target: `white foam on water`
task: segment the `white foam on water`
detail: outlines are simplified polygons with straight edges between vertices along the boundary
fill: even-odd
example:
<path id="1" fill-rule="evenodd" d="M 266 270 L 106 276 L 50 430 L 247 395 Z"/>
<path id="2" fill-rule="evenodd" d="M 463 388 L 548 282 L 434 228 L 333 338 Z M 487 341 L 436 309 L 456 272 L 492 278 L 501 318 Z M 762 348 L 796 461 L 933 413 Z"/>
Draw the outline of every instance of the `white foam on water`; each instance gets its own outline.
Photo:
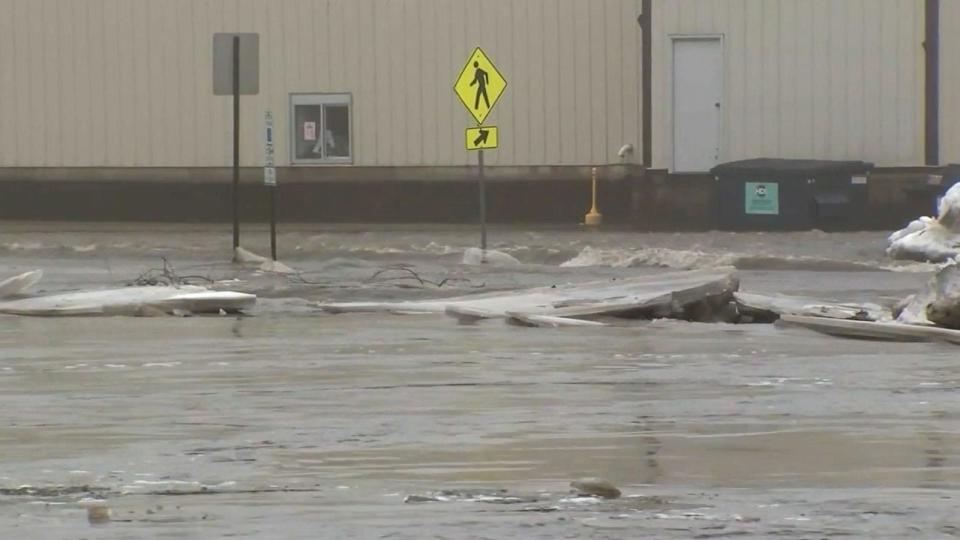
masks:
<path id="1" fill-rule="evenodd" d="M 53 246 L 47 246 L 38 242 L 31 242 L 25 243 L 14 242 L 0 245 L 5 249 L 12 251 L 37 251 L 50 248 Z"/>
<path id="2" fill-rule="evenodd" d="M 565 268 L 600 267 L 626 268 L 639 267 L 657 267 L 684 270 L 733 266 L 743 270 L 798 270 L 821 271 L 877 271 L 892 270 L 902 272 L 929 272 L 931 267 L 922 263 L 898 264 L 862 262 L 801 256 L 783 256 L 729 252 L 709 252 L 658 247 L 633 249 L 595 248 L 587 245 L 576 256 L 560 265 Z"/>
<path id="3" fill-rule="evenodd" d="M 199 487 L 201 484 L 195 481 L 169 480 L 160 480 L 156 481 L 144 480 L 136 480 L 134 483 L 138 485 L 174 485 L 195 486 Z"/>
<path id="4" fill-rule="evenodd" d="M 689 269 L 707 266 L 730 266 L 736 260 L 736 256 L 731 254 L 709 254 L 701 251 L 689 250 L 675 250 L 667 248 L 643 248 L 634 250 L 612 249 L 599 249 L 587 245 L 577 256 L 559 265 L 565 268 L 577 268 L 582 267 L 605 266 L 617 268 L 626 268 L 640 266 L 666 267 L 681 269 Z"/>
<path id="5" fill-rule="evenodd" d="M 943 266 L 939 263 L 919 262 L 901 262 L 903 261 L 892 264 L 881 265 L 880 268 L 888 271 L 902 273 L 930 273 L 935 272 Z"/>
<path id="6" fill-rule="evenodd" d="M 357 253 L 390 254 L 399 254 L 407 252 L 406 250 L 394 247 L 378 246 L 344 246 L 342 249 L 348 252 Z"/>
<path id="7" fill-rule="evenodd" d="M 423 246 L 420 250 L 428 253 L 440 255 L 449 255 L 463 252 L 465 247 L 440 244 L 432 241 Z"/>

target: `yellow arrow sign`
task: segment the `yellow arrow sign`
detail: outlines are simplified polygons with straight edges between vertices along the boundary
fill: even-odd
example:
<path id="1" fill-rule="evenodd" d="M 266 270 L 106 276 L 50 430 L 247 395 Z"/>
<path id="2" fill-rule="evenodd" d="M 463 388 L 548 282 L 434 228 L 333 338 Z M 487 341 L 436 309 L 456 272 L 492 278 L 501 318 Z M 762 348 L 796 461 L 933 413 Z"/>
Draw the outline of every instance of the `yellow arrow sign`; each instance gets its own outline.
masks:
<path id="1" fill-rule="evenodd" d="M 470 57 L 454 86 L 454 91 L 479 124 L 483 123 L 507 87 L 507 82 L 481 48 L 477 48 Z"/>
<path id="2" fill-rule="evenodd" d="M 482 126 L 484 127 L 470 128 L 466 129 L 466 150 L 472 150 L 494 149 L 498 147 L 498 128 L 491 126 Z"/>

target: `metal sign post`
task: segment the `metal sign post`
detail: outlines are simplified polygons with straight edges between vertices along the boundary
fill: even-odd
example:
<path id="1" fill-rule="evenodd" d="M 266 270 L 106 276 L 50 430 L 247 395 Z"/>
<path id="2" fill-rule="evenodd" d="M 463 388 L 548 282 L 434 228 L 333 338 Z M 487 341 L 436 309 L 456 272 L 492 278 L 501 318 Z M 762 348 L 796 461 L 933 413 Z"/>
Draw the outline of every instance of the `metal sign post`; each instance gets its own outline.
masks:
<path id="1" fill-rule="evenodd" d="M 270 232 L 271 252 L 272 260 L 277 261 L 276 221 L 277 207 L 277 185 L 276 170 L 274 167 L 274 121 L 272 112 L 268 111 L 265 114 L 265 153 L 264 184 L 268 187 L 270 194 Z"/>
<path id="2" fill-rule="evenodd" d="M 477 48 L 471 55 L 454 85 L 454 91 L 478 124 L 478 127 L 466 129 L 466 150 L 478 150 L 478 173 L 479 211 L 480 217 L 482 262 L 486 262 L 487 240 L 487 208 L 485 178 L 484 149 L 497 149 L 499 141 L 498 127 L 484 126 L 483 123 L 506 89 L 507 82 L 482 49 Z"/>
<path id="3" fill-rule="evenodd" d="M 239 191 L 240 169 L 240 40 L 239 36 L 233 36 L 232 43 L 233 85 L 233 188 L 232 192 L 233 234 L 233 246 L 235 253 L 240 244 L 239 219 Z"/>
<path id="4" fill-rule="evenodd" d="M 233 242 L 234 254 L 240 245 L 239 217 L 240 153 L 240 95 L 255 95 L 259 93 L 259 34 L 251 33 L 216 33 L 213 42 L 213 85 L 214 95 L 231 95 L 233 99 L 233 165 L 232 200 Z"/>
<path id="5" fill-rule="evenodd" d="M 479 203 L 481 234 L 481 249 L 484 253 L 482 260 L 485 260 L 485 254 L 487 247 L 487 233 L 486 210 L 485 170 L 484 169 L 484 154 L 483 150 L 479 150 L 478 155 L 478 159 L 479 179 L 478 183 L 479 193 Z"/>

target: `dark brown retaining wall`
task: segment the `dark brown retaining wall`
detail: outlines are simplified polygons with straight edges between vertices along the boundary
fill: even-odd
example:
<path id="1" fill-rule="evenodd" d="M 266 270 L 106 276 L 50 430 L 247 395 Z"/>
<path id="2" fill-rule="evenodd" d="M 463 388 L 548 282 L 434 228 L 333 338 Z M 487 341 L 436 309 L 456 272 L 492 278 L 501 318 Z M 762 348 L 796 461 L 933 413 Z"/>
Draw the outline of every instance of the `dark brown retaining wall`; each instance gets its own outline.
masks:
<path id="1" fill-rule="evenodd" d="M 226 222 L 231 219 L 230 169 L 0 169 L 0 220 Z M 476 221 L 477 188 L 471 168 L 400 169 L 386 168 L 294 168 L 278 170 L 281 185 L 279 194 L 280 220 L 289 222 L 468 223 Z M 600 168 L 600 207 L 605 224 L 647 230 L 704 230 L 716 228 L 716 184 L 710 175 L 670 175 L 633 166 L 614 165 Z M 578 224 L 589 209 L 590 167 L 522 167 L 518 168 L 491 168 L 488 186 L 489 220 L 494 223 Z M 869 181 L 869 207 L 856 221 L 865 229 L 893 229 L 920 215 L 931 214 L 942 187 L 930 185 L 928 179 L 937 169 L 875 170 Z M 241 193 L 243 221 L 267 220 L 267 189 L 260 184 L 261 169 L 244 169 Z"/>

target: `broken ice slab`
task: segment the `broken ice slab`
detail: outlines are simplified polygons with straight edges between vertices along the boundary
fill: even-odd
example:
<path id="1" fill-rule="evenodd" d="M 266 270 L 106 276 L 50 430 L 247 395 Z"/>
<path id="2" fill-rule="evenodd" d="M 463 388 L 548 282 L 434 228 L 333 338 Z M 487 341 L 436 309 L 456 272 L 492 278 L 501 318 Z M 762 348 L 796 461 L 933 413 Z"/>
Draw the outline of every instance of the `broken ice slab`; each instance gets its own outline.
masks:
<path id="1" fill-rule="evenodd" d="M 929 321 L 939 326 L 955 329 L 960 329 L 960 263 L 956 263 L 945 266 L 937 273 L 929 286 L 933 293 L 933 299 L 926 308 L 926 315 Z"/>
<path id="2" fill-rule="evenodd" d="M 543 328 L 557 328 L 575 326 L 582 327 L 586 326 L 599 327 L 608 326 L 604 323 L 595 321 L 563 317 L 559 317 L 546 315 L 530 315 L 515 313 L 507 313 L 507 323 L 519 326 Z"/>
<path id="3" fill-rule="evenodd" d="M 77 292 L 0 302 L 0 313 L 29 316 L 108 316 L 112 315 L 139 316 L 147 314 L 172 314 L 176 312 L 185 312 L 201 314 L 238 313 L 256 304 L 256 295 L 226 291 L 213 291 L 199 286 L 148 286 Z"/>
<path id="4" fill-rule="evenodd" d="M 343 303 L 320 304 L 318 308 L 331 313 L 384 312 L 399 314 L 434 313 L 447 313 L 463 321 L 491 318 L 504 318 L 535 315 L 577 319 L 601 316 L 618 316 L 651 318 L 676 316 L 681 317 L 696 304 L 706 302 L 720 306 L 732 299 L 732 293 L 738 289 L 739 283 L 732 268 L 665 273 L 632 278 L 616 279 L 505 292 L 500 292 L 425 301 Z"/>
<path id="5" fill-rule="evenodd" d="M 812 316 L 826 318 L 875 321 L 891 320 L 891 311 L 875 303 L 833 303 L 817 299 L 774 294 L 769 295 L 744 292 L 740 291 L 733 294 L 741 317 L 748 317 L 754 322 L 772 322 L 784 315 Z"/>
<path id="6" fill-rule="evenodd" d="M 43 276 L 42 270 L 35 270 L 33 271 L 24 273 L 7 279 L 0 282 L 0 299 L 4 298 L 8 298 L 24 294 L 41 280 Z"/>
<path id="7" fill-rule="evenodd" d="M 960 263 L 953 263 L 943 267 L 932 277 L 923 290 L 905 299 L 896 309 L 896 320 L 901 323 L 919 325 L 935 325 L 948 328 L 960 329 Z"/>
<path id="8" fill-rule="evenodd" d="M 930 326 L 922 326 L 906 324 L 895 322 L 878 322 L 832 319 L 817 317 L 790 315 L 784 315 L 780 320 L 781 325 L 800 327 L 830 335 L 849 338 L 884 341 L 911 342 L 923 341 L 944 342 L 960 345 L 960 330 L 954 330 Z"/>

